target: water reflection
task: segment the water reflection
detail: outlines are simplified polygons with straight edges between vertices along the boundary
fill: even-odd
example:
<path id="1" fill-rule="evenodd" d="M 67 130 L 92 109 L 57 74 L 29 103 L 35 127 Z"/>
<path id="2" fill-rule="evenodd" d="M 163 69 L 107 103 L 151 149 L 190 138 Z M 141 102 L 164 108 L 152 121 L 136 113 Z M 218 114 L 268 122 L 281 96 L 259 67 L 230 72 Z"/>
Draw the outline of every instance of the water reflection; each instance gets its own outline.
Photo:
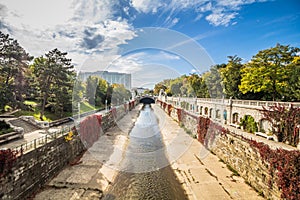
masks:
<path id="1" fill-rule="evenodd" d="M 185 194 L 173 171 L 169 165 L 169 162 L 165 154 L 165 148 L 158 125 L 158 120 L 150 106 L 146 105 L 142 109 L 134 127 L 130 133 L 129 138 L 129 143 L 127 147 L 126 154 L 121 164 L 121 171 L 117 176 L 115 182 L 110 186 L 103 199 L 183 199 L 187 199 Z"/>

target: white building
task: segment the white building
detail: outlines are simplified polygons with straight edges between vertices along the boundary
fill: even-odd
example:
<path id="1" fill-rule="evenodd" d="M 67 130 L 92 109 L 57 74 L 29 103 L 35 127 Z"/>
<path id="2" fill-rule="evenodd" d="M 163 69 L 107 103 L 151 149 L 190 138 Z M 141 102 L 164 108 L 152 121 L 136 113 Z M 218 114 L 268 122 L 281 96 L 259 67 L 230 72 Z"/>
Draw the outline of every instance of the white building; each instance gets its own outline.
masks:
<path id="1" fill-rule="evenodd" d="M 112 84 L 116 83 L 119 84 L 123 84 L 126 89 L 131 90 L 131 74 L 114 72 L 102 71 L 98 71 L 94 72 L 80 72 L 78 77 L 83 81 L 86 81 L 89 76 L 97 76 L 105 80 L 109 83 Z"/>

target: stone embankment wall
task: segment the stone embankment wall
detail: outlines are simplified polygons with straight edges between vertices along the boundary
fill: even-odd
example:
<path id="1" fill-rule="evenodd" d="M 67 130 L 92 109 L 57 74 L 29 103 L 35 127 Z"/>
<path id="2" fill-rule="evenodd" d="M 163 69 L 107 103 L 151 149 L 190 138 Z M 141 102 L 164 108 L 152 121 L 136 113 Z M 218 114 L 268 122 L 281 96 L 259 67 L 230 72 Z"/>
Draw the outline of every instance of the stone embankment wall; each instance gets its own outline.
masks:
<path id="1" fill-rule="evenodd" d="M 86 149 L 79 136 L 74 136 L 69 142 L 64 136 L 56 139 L 34 149 L 30 151 L 25 152 L 16 158 L 13 163 L 6 162 L 12 158 L 4 158 L 4 151 L 0 153 L 0 199 L 25 199 L 32 195 L 48 181 L 61 171 L 65 166 L 73 162 L 75 158 L 82 154 Z M 130 110 L 134 107 L 134 103 L 131 103 L 112 109 L 108 113 L 103 115 L 101 122 L 102 133 L 111 127 L 116 125 L 116 120 L 120 119 Z M 8 165 L 12 164 L 12 166 Z"/>
<path id="2" fill-rule="evenodd" d="M 299 175 L 300 171 L 299 167 L 300 151 L 293 147 L 273 141 L 269 141 L 265 139 L 229 126 L 220 125 L 219 123 L 211 121 L 209 118 L 191 113 L 179 108 L 174 107 L 167 103 L 159 101 L 157 102 L 165 112 L 179 123 L 194 137 L 203 143 L 205 147 L 215 154 L 224 162 L 234 170 L 250 185 L 259 193 L 269 199 L 299 199 L 300 197 Z"/>

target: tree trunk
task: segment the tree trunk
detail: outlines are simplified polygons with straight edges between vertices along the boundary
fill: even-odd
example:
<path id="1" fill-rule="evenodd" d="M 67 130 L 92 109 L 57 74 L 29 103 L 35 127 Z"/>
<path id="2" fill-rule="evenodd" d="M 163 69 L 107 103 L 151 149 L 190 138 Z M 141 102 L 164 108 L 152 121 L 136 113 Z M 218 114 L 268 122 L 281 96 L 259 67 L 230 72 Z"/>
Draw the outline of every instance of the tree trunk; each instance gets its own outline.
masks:
<path id="1" fill-rule="evenodd" d="M 43 100 L 40 113 L 40 120 L 43 121 L 43 119 L 45 108 L 46 103 L 48 94 L 45 92 L 43 98 Z"/>
<path id="2" fill-rule="evenodd" d="M 273 84 L 272 85 L 273 89 L 273 93 L 272 96 L 274 97 L 272 97 L 274 102 L 276 99 L 276 80 L 273 80 Z"/>

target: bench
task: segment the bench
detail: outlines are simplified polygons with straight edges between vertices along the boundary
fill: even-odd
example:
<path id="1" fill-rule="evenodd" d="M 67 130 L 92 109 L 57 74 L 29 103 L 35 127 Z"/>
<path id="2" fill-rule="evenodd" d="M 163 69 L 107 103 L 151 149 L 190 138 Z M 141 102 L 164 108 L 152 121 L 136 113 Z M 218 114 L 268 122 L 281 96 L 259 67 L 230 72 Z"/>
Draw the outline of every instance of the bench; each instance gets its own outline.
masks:
<path id="1" fill-rule="evenodd" d="M 263 137 L 269 140 L 273 140 L 274 139 L 272 135 L 268 135 L 264 133 L 260 132 L 255 132 L 255 135 Z"/>

